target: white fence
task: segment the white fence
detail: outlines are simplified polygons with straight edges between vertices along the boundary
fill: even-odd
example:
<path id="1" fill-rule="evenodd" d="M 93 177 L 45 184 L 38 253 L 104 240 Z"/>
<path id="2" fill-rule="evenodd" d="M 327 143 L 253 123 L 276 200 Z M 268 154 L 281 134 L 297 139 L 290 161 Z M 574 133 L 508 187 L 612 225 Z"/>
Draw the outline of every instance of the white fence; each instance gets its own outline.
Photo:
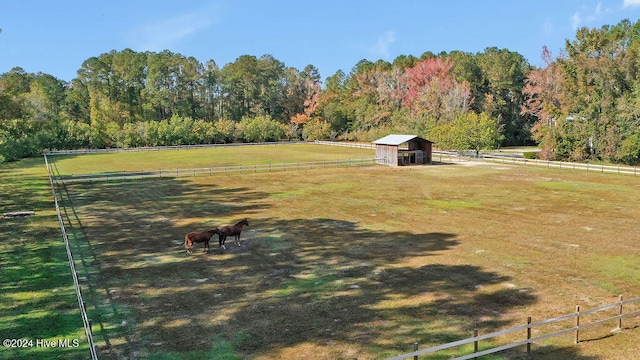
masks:
<path id="1" fill-rule="evenodd" d="M 302 144 L 307 144 L 307 142 L 295 141 L 290 141 L 288 142 L 273 142 L 251 143 L 236 143 L 214 144 L 190 145 L 168 146 L 145 147 L 123 148 L 90 149 L 63 150 L 51 151 L 45 153 L 44 155 L 50 156 L 61 155 L 89 154 L 111 153 L 120 152 L 135 152 L 152 151 L 175 150 L 224 147 L 256 146 L 276 146 Z"/>
<path id="2" fill-rule="evenodd" d="M 439 151 L 433 151 L 433 160 L 440 162 L 452 162 L 475 161 L 490 162 L 515 165 L 531 166 L 551 168 L 577 170 L 592 172 L 622 174 L 640 176 L 640 168 L 636 167 L 617 165 L 591 164 L 587 163 L 565 162 L 535 159 L 527 159 L 519 157 L 505 156 L 485 154 L 478 158 L 472 157 L 465 157 L 460 155 L 455 152 Z"/>
<path id="3" fill-rule="evenodd" d="M 507 164 L 545 167 L 549 168 L 570 169 L 606 173 L 626 174 L 629 175 L 640 176 L 640 169 L 636 167 L 617 165 L 600 165 L 584 163 L 564 162 L 534 159 L 528 159 L 512 156 L 505 156 L 489 154 L 480 154 L 480 158 L 467 157 L 453 151 L 445 151 L 433 150 L 433 160 L 441 162 L 482 161 L 488 161 Z M 330 146 L 370 149 L 375 149 L 375 145 L 371 143 L 357 142 L 316 141 L 312 142 L 293 141 L 288 142 L 241 143 L 216 144 L 150 147 L 126 148 L 98 149 L 89 149 L 69 150 L 51 151 L 44 154 L 51 156 L 58 155 L 91 154 L 122 152 L 156 151 L 206 148 L 227 147 L 252 146 L 275 146 L 305 144 L 314 144 Z"/>
<path id="4" fill-rule="evenodd" d="M 354 148 L 375 149 L 375 145 L 371 143 L 355 142 L 345 142 L 325 141 L 321 141 L 317 140 L 313 142 L 315 144 L 332 146 L 347 147 Z"/>
<path id="5" fill-rule="evenodd" d="M 615 303 L 584 311 L 580 311 L 580 306 L 576 306 L 576 312 L 555 318 L 549 319 L 534 323 L 531 323 L 531 317 L 528 317 L 527 324 L 496 332 L 486 334 L 478 336 L 476 329 L 473 337 L 421 350 L 417 350 L 417 342 L 414 346 L 414 351 L 387 359 L 388 360 L 401 360 L 409 358 L 417 359 L 421 355 L 432 354 L 436 352 L 473 343 L 474 345 L 474 352 L 463 356 L 456 357 L 450 359 L 457 360 L 464 360 L 495 353 L 521 346 L 526 346 L 527 353 L 531 354 L 531 344 L 546 339 L 570 333 L 575 333 L 575 344 L 579 343 L 579 332 L 584 329 L 604 323 L 616 321 L 616 330 L 622 330 L 622 319 L 628 317 L 640 315 L 640 310 L 631 311 L 625 314 L 623 311 L 624 305 L 640 303 L 640 298 L 636 298 L 624 301 L 621 295 L 619 301 Z M 478 351 L 478 344 L 480 341 L 518 332 L 522 332 L 526 335 L 524 340 L 518 341 L 481 351 Z M 564 329 L 535 337 L 531 337 L 531 329 L 542 326 L 569 320 L 575 320 L 574 325 Z M 581 317 L 611 309 L 616 309 L 616 315 L 612 316 L 585 324 L 580 323 Z M 633 328 L 639 326 L 636 324 L 631 326 Z"/>
<path id="6" fill-rule="evenodd" d="M 327 168 L 372 166 L 376 164 L 376 159 L 370 158 L 363 158 L 359 159 L 335 160 L 308 162 L 274 163 L 272 164 L 259 164 L 243 166 L 225 166 L 202 168 L 147 170 L 89 174 L 63 175 L 57 176 L 52 182 L 57 183 L 84 182 L 91 181 L 102 181 L 169 177 L 174 178 L 200 176 L 211 176 L 219 174 L 232 173 L 249 173 L 300 170 L 318 168 Z"/>
<path id="7" fill-rule="evenodd" d="M 75 261 L 70 247 L 69 240 L 59 205 L 58 199 L 55 188 L 54 183 L 48 161 L 46 156 L 44 156 L 46 167 L 48 172 L 48 176 L 52 191 L 57 215 L 67 253 L 70 268 L 77 297 L 78 303 L 85 332 L 90 349 L 90 358 L 93 360 L 98 360 L 96 348 L 93 338 L 92 331 L 92 322 L 88 317 L 86 309 L 86 302 L 83 300 L 82 291 L 75 265 Z"/>
<path id="8" fill-rule="evenodd" d="M 617 165 L 600 165 L 585 163 L 567 162 L 551 161 L 547 160 L 531 159 L 491 155 L 484 155 L 483 160 L 501 163 L 512 164 L 535 166 L 551 168 L 568 169 L 590 171 L 594 172 L 609 173 L 624 174 L 637 176 L 640 175 L 640 170 L 636 167 Z"/>

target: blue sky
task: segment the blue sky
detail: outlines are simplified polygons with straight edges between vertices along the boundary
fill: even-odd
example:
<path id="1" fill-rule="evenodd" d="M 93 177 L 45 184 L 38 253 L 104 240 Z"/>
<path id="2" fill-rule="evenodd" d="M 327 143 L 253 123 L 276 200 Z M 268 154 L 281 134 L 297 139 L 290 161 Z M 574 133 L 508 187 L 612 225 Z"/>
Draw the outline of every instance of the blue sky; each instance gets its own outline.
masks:
<path id="1" fill-rule="evenodd" d="M 640 0 L 603 0 L 599 1 L 547 0 L 526 1 L 522 0 L 417 0 L 379 1 L 332 0 L 308 1 L 274 0 L 270 1 L 226 0 L 195 1 L 141 0 L 1 0 L 0 8 L 0 74 L 18 65 L 28 72 L 44 72 L 66 81 L 72 80 L 85 59 L 114 50 L 155 51 L 168 50 L 205 61 L 212 59 L 221 67 L 242 55 L 270 54 L 285 64 L 302 70 L 307 64 L 316 65 L 323 79 L 341 69 L 347 74 L 360 59 L 392 61 L 398 55 L 420 55 L 426 51 L 435 52 L 459 50 L 475 53 L 490 47 L 506 48 L 521 54 L 533 65 L 543 66 L 540 55 L 545 44 L 556 56 L 564 46 L 565 39 L 574 39 L 578 27 L 598 28 L 606 24 L 613 25 L 624 19 L 636 22 L 640 17 Z"/>

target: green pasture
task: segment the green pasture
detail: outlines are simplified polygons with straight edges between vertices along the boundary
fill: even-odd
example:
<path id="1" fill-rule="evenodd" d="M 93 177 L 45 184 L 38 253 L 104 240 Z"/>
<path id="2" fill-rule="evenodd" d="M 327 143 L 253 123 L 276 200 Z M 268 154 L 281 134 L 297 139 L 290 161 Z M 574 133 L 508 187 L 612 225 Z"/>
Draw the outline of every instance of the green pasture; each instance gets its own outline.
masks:
<path id="1" fill-rule="evenodd" d="M 586 309 L 615 302 L 621 293 L 628 298 L 639 296 L 640 274 L 636 245 L 640 212 L 640 184 L 635 177 L 517 166 L 462 162 L 410 168 L 370 167 L 318 169 L 296 171 L 66 184 L 59 188 L 71 233 L 101 359 L 141 358 L 148 359 L 340 359 L 380 359 L 412 351 L 414 341 L 422 348 L 471 337 L 476 327 L 481 334 L 524 324 L 528 315 L 536 321 L 571 313 L 577 304 Z M 51 159 L 61 174 L 227 165 L 230 157 L 243 164 L 374 157 L 372 150 L 300 145 L 284 147 L 257 147 L 58 157 Z M 609 336 L 614 325 L 583 332 L 583 342 L 575 346 L 571 334 L 533 345 L 536 359 L 567 359 L 630 358 L 637 352 L 640 318 L 626 320 L 624 332 Z M 201 243 L 191 255 L 184 254 L 183 237 L 188 232 L 232 223 L 246 217 L 250 224 L 243 232 L 241 248 L 227 240 L 227 250 L 221 250 L 213 238 L 210 253 L 203 253 Z M 528 358 L 524 349 L 515 349 L 486 359 Z M 44 284 L 26 276 L 20 280 L 38 297 Z M 523 338 L 515 335 L 480 344 L 481 348 Z M 460 353 L 458 348 L 429 358 L 444 359 Z M 25 251 L 3 241 L 4 250 L 15 254 Z M 65 258 L 63 247 L 58 261 L 49 261 L 63 271 Z M 31 171 L 42 171 L 36 161 L 23 166 Z M 11 321 L 19 318 L 18 310 L 4 315 Z M 66 293 L 74 300 L 69 274 Z M 45 200 L 40 206 L 53 213 Z M 81 333 L 79 314 L 75 331 Z"/>
<path id="2" fill-rule="evenodd" d="M 256 165 L 280 163 L 354 159 L 358 158 L 371 159 L 375 158 L 375 151 L 370 149 L 361 149 L 349 148 L 347 152 L 343 147 L 312 145 L 279 145 L 275 144 L 266 146 L 247 146 L 242 148 L 235 146 L 226 146 L 211 148 L 199 148 L 187 150 L 174 150 L 108 153 L 84 155 L 71 155 L 50 157 L 56 169 L 63 175 L 113 172 L 126 171 L 159 170 L 202 168 L 221 166 Z"/>
<path id="3" fill-rule="evenodd" d="M 89 353 L 66 253 L 53 203 L 51 189 L 47 178 L 43 160 L 39 158 L 24 160 L 20 162 L 0 165 L 0 207 L 2 213 L 17 211 L 36 211 L 36 216 L 20 218 L 0 218 L 0 339 L 25 339 L 25 348 L 0 347 L 0 359 L 86 359 Z M 65 339 L 78 341 L 79 347 L 63 348 L 44 346 L 44 339 L 49 344 Z"/>

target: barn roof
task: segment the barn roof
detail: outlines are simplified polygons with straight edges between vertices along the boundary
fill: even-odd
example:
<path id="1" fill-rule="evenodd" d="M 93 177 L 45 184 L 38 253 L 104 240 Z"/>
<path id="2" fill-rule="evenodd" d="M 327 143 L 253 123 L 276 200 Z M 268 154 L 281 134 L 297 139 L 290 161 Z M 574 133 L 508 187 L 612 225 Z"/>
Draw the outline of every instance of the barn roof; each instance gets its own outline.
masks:
<path id="1" fill-rule="evenodd" d="M 399 145 L 407 142 L 419 137 L 415 135 L 405 135 L 391 134 L 393 135 L 388 135 L 373 142 L 374 144 L 387 145 Z"/>

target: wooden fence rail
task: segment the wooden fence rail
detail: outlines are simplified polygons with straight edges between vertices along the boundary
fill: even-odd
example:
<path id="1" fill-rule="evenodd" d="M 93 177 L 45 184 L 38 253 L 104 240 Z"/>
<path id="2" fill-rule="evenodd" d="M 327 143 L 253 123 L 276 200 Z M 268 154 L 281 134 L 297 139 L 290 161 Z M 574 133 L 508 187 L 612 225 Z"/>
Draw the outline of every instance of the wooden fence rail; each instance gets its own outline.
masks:
<path id="1" fill-rule="evenodd" d="M 216 174 L 233 173 L 241 173 L 302 170 L 306 169 L 336 167 L 349 167 L 372 166 L 376 164 L 376 159 L 370 158 L 362 158 L 358 159 L 334 160 L 307 162 L 260 164 L 240 166 L 223 166 L 203 168 L 146 170 L 103 173 L 87 174 L 59 175 L 54 180 L 55 183 L 120 180 L 131 179 L 172 177 L 212 176 Z"/>
<path id="2" fill-rule="evenodd" d="M 576 312 L 562 316 L 533 323 L 531 323 L 531 317 L 528 317 L 527 324 L 496 332 L 481 335 L 477 335 L 477 329 L 474 333 L 474 337 L 436 346 L 421 350 L 417 350 L 417 343 L 414 344 L 414 351 L 393 357 L 386 360 L 400 360 L 410 358 L 417 359 L 421 355 L 432 354 L 439 351 L 473 343 L 475 349 L 473 353 L 453 358 L 455 360 L 462 360 L 469 359 L 498 352 L 517 347 L 526 345 L 527 352 L 531 353 L 531 344 L 546 339 L 570 333 L 575 333 L 575 343 L 579 343 L 579 331 L 597 325 L 613 321 L 617 322 L 617 330 L 622 330 L 622 319 L 628 317 L 640 315 L 640 310 L 635 310 L 627 313 L 623 313 L 624 305 L 635 303 L 640 303 L 640 297 L 627 300 L 623 300 L 622 294 L 618 302 L 611 304 L 584 311 L 580 311 L 580 307 L 576 306 Z M 526 334 L 525 339 L 495 347 L 482 351 L 478 351 L 478 344 L 480 341 L 518 332 Z M 531 337 L 531 329 L 537 327 L 575 319 L 575 326 L 535 337 Z M 611 309 L 617 309 L 617 315 L 584 324 L 580 323 L 580 318 L 590 314 Z"/>

